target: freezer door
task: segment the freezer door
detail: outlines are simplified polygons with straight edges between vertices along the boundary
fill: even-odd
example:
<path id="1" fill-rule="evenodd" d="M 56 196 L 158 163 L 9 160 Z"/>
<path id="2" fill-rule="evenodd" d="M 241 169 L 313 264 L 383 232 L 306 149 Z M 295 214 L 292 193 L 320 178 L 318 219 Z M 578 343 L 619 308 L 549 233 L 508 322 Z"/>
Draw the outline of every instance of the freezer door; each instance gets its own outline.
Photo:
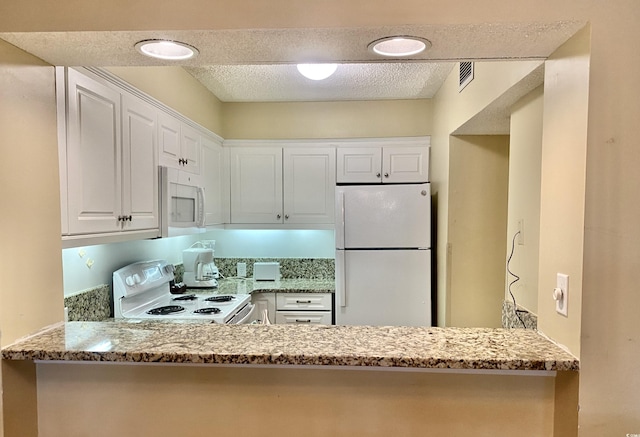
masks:
<path id="1" fill-rule="evenodd" d="M 336 247 L 345 249 L 364 248 L 430 248 L 431 220 L 431 207 L 430 184 L 401 185 L 339 186 L 336 192 L 336 212 Z"/>
<path id="2" fill-rule="evenodd" d="M 410 326 L 431 326 L 431 250 L 338 250 L 336 256 L 336 325 Z"/>

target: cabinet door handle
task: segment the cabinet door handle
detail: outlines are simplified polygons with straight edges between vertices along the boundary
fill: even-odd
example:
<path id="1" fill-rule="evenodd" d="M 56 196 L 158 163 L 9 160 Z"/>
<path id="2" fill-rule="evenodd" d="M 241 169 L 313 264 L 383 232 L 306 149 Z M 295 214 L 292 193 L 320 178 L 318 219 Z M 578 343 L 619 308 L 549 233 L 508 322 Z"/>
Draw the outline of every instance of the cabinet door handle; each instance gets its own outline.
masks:
<path id="1" fill-rule="evenodd" d="M 285 220 L 288 220 L 289 219 L 289 215 L 285 215 Z"/>
<path id="2" fill-rule="evenodd" d="M 376 177 L 380 178 L 381 177 L 381 173 L 377 172 L 379 173 L 376 173 Z"/>
<path id="3" fill-rule="evenodd" d="M 311 320 L 309 319 L 302 320 L 300 319 L 296 319 L 295 322 L 298 323 L 311 323 Z"/>
<path id="4" fill-rule="evenodd" d="M 306 300 L 304 301 L 300 300 L 296 300 L 296 303 L 301 304 L 311 304 L 311 300 Z"/>
<path id="5" fill-rule="evenodd" d="M 281 217 L 281 215 L 279 214 L 277 214 L 277 219 L 280 219 Z"/>
<path id="6" fill-rule="evenodd" d="M 384 175 L 385 178 L 388 178 L 389 176 L 388 172 L 387 174 L 386 172 Z"/>

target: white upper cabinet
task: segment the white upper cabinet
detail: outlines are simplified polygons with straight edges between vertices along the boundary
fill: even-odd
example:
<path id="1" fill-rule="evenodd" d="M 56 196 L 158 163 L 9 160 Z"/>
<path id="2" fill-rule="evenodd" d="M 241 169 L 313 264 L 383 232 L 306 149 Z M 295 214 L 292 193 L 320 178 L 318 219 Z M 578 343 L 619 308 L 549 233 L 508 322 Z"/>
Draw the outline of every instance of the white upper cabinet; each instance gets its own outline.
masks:
<path id="1" fill-rule="evenodd" d="M 176 118 L 170 114 L 160 111 L 158 117 L 158 137 L 159 163 L 163 166 L 182 169 L 196 174 L 200 174 L 200 134 L 197 130 Z"/>
<path id="2" fill-rule="evenodd" d="M 231 164 L 231 223 L 237 224 L 242 223 L 269 224 L 279 223 L 290 224 L 329 224 L 334 222 L 335 161 L 335 147 L 239 147 L 235 146 L 230 148 Z"/>
<path id="3" fill-rule="evenodd" d="M 283 219 L 282 165 L 282 149 L 278 147 L 233 147 L 230 151 L 231 203 L 231 223 L 282 223 Z"/>
<path id="4" fill-rule="evenodd" d="M 201 134 L 194 128 L 182 122 L 181 129 L 181 147 L 183 163 L 183 168 L 192 173 L 200 174 L 201 140 Z"/>
<path id="5" fill-rule="evenodd" d="M 219 141 L 206 136 L 201 136 L 201 174 L 204 185 L 205 195 L 205 225 L 212 225 L 223 224 L 226 218 L 225 209 L 225 181 L 224 158 L 223 149 Z"/>
<path id="6" fill-rule="evenodd" d="M 159 225 L 158 212 L 158 193 L 156 123 L 156 112 L 153 107 L 126 94 L 120 92 L 74 70 L 69 68 L 67 80 L 67 120 L 66 163 L 68 232 L 71 236 L 141 230 L 157 230 Z"/>
<path id="7" fill-rule="evenodd" d="M 316 147 L 308 148 L 284 148 L 284 223 L 334 223 L 336 168 L 335 147 L 320 148 Z"/>
<path id="8" fill-rule="evenodd" d="M 121 114 L 120 93 L 69 68 L 67 87 L 67 140 L 66 145 L 68 228 L 69 234 L 84 234 L 121 231 L 122 225 L 122 175 Z"/>
<path id="9" fill-rule="evenodd" d="M 337 183 L 413 183 L 429 181 L 429 146 L 382 146 L 380 147 L 339 147 L 337 151 Z"/>
<path id="10" fill-rule="evenodd" d="M 157 125 L 156 110 L 151 105 L 124 93 L 122 100 L 123 168 L 122 166 L 123 194 L 123 215 L 127 218 L 123 223 L 123 229 L 130 230 L 155 229 L 159 227 L 157 137 Z"/>

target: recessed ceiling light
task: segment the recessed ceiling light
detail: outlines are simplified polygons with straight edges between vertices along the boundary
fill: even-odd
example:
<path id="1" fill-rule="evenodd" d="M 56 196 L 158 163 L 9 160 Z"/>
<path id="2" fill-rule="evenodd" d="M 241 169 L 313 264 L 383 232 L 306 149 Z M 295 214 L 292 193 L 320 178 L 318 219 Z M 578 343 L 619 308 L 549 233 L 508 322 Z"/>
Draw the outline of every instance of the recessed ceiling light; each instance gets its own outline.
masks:
<path id="1" fill-rule="evenodd" d="M 431 47 L 431 42 L 423 38 L 411 36 L 390 36 L 373 41 L 368 46 L 369 50 L 377 54 L 385 56 L 398 57 L 409 56 L 417 54 Z"/>
<path id="2" fill-rule="evenodd" d="M 155 58 L 167 60 L 185 60 L 197 56 L 199 52 L 196 48 L 184 43 L 176 41 L 155 39 L 143 40 L 135 44 L 135 48 L 144 55 Z"/>
<path id="3" fill-rule="evenodd" d="M 323 80 L 329 77 L 335 72 L 337 68 L 337 64 L 298 64 L 297 68 L 300 73 L 307 78 L 313 80 Z"/>

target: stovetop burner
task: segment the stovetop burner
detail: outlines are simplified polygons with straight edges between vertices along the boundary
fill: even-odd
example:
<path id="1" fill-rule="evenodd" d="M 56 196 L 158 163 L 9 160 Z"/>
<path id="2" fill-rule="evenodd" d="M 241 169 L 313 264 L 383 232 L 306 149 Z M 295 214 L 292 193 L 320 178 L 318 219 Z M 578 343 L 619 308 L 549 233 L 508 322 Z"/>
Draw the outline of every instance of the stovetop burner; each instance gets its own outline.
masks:
<path id="1" fill-rule="evenodd" d="M 214 307 L 208 307 L 206 308 L 201 308 L 194 311 L 193 312 L 193 313 L 198 314 L 216 314 L 221 312 L 222 311 L 218 308 Z"/>
<path id="2" fill-rule="evenodd" d="M 173 298 L 172 297 L 172 301 L 181 301 L 192 300 L 196 300 L 198 299 L 196 295 L 194 294 L 188 294 L 190 295 L 185 295 Z"/>
<path id="3" fill-rule="evenodd" d="M 228 302 L 236 298 L 233 296 L 227 295 L 223 295 L 221 296 L 213 296 L 205 299 L 205 301 L 214 302 Z"/>
<path id="4" fill-rule="evenodd" d="M 152 309 L 147 311 L 146 313 L 152 315 L 165 315 L 177 313 L 185 311 L 185 308 L 181 306 L 177 305 L 166 305 L 168 306 L 163 306 L 155 308 Z"/>

